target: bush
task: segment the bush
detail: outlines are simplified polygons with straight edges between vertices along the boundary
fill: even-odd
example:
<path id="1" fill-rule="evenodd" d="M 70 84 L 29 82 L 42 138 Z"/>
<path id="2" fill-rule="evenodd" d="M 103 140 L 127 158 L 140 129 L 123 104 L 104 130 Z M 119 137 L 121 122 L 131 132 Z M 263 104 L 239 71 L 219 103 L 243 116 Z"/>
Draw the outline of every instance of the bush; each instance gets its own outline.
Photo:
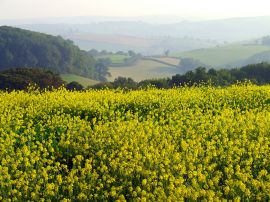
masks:
<path id="1" fill-rule="evenodd" d="M 32 84 L 36 84 L 39 88 L 43 89 L 48 88 L 58 88 L 64 84 L 64 82 L 58 74 L 55 74 L 48 70 L 37 68 L 17 68 L 15 69 L 11 69 L 0 72 L 0 89 L 4 90 L 8 89 L 9 90 L 26 90 L 28 86 Z"/>
<path id="2" fill-rule="evenodd" d="M 66 85 L 66 89 L 71 90 L 83 90 L 84 87 L 79 83 L 75 81 L 73 81 L 71 82 Z"/>

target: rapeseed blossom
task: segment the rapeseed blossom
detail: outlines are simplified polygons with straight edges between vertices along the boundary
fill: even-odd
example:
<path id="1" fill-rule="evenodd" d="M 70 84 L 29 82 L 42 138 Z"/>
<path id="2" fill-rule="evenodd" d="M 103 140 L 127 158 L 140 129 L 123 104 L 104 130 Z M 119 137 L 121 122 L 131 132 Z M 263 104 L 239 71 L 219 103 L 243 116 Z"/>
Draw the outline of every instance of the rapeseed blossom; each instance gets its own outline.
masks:
<path id="1" fill-rule="evenodd" d="M 167 90 L 152 89 L 131 91 L 113 90 L 90 90 L 83 92 L 71 92 L 64 89 L 40 92 L 36 91 L 32 92 L 14 91 L 9 93 L 0 91 L 0 201 L 187 201 L 227 201 L 270 201 L 270 86 L 236 85 L 227 88 L 204 87 L 178 88 Z"/>

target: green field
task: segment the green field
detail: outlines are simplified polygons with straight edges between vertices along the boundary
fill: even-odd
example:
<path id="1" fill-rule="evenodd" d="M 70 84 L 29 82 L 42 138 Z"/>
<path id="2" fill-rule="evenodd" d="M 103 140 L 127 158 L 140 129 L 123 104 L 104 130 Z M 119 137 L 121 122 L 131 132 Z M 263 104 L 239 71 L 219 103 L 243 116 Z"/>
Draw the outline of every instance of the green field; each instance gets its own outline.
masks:
<path id="1" fill-rule="evenodd" d="M 94 80 L 80 76 L 72 74 L 61 74 L 61 78 L 66 82 L 69 83 L 73 81 L 75 81 L 79 83 L 85 87 L 91 86 L 96 84 L 100 82 L 95 80 Z"/>
<path id="2" fill-rule="evenodd" d="M 139 81 L 147 79 L 172 77 L 171 76 L 176 74 L 179 73 L 179 69 L 176 67 L 169 66 L 155 61 L 147 60 L 140 59 L 137 63 L 131 66 L 121 67 L 111 67 L 110 66 L 109 71 L 113 77 L 107 78 L 112 81 L 119 76 L 126 77 L 130 77 L 136 81 Z"/>
<path id="3" fill-rule="evenodd" d="M 201 61 L 202 63 L 215 67 L 225 67 L 229 65 L 235 64 L 256 54 L 265 51 L 270 50 L 270 46 L 254 45 L 245 45 L 233 44 L 235 45 L 230 45 L 204 49 L 200 49 L 192 51 L 171 54 L 174 56 L 181 57 L 185 57 L 197 59 Z"/>
<path id="4" fill-rule="evenodd" d="M 100 59 L 98 58 L 109 58 L 112 62 L 113 64 L 117 64 L 124 63 L 126 58 L 127 60 L 129 57 L 130 56 L 115 54 L 110 54 L 108 55 L 98 56 L 94 58 Z"/>

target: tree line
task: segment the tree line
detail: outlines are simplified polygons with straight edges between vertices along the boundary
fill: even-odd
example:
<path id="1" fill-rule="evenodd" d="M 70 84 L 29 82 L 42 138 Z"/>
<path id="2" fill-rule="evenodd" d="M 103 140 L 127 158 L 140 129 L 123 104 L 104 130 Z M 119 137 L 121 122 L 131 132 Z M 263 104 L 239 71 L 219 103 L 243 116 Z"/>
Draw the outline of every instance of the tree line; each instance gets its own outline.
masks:
<path id="1" fill-rule="evenodd" d="M 66 83 L 60 76 L 59 74 L 54 73 L 51 71 L 47 69 L 35 68 L 11 68 L 11 69 L 0 71 L 0 90 L 5 90 L 9 91 L 16 90 L 27 90 L 30 86 L 35 87 L 39 89 L 45 89 L 49 90 L 64 87 L 69 90 L 83 90 L 84 88 L 81 84 L 75 81 L 69 82 L 71 83 Z"/>
<path id="2" fill-rule="evenodd" d="M 60 75 L 54 73 L 49 70 L 42 69 L 38 68 L 17 68 L 13 69 L 14 68 L 6 70 L 0 72 L 0 89 L 3 90 L 25 90 L 31 85 L 37 86 L 38 88 L 43 89 L 58 88 L 65 85 L 65 82 L 61 79 Z"/>
<path id="3" fill-rule="evenodd" d="M 170 78 L 166 78 L 145 80 L 138 82 L 134 81 L 132 78 L 120 77 L 116 78 L 113 82 L 103 82 L 90 87 L 89 88 L 99 89 L 108 88 L 115 89 L 117 88 L 134 89 L 146 88 L 150 86 L 158 88 L 169 88 L 181 86 L 207 85 L 220 86 L 226 86 L 240 82 L 249 81 L 255 84 L 260 85 L 270 84 L 270 64 L 266 63 L 261 63 L 257 64 L 253 64 L 245 66 L 241 68 L 214 70 L 216 69 L 207 69 L 203 67 L 199 67 L 192 71 L 189 71 L 182 75 L 178 74 L 175 75 Z M 48 89 L 63 86 L 70 90 L 82 90 L 84 89 L 82 85 L 75 81 L 67 84 L 62 80 L 58 73 L 56 74 L 49 70 L 37 68 L 18 68 L 14 69 L 11 69 L 0 71 L 0 90 L 12 90 L 16 89 L 21 90 L 26 90 L 30 84 L 35 85 L 41 89 L 47 88 Z"/>
<path id="4" fill-rule="evenodd" d="M 259 85 L 270 84 L 270 63 L 260 63 L 258 64 L 251 64 L 240 68 L 226 69 L 221 69 L 217 70 L 212 68 L 208 69 L 204 67 L 199 67 L 192 71 L 187 71 L 184 75 L 177 74 L 169 78 L 156 79 L 144 80 L 140 82 L 136 82 L 131 78 L 120 77 L 116 78 L 113 82 L 108 82 L 97 84 L 91 88 L 101 89 L 102 88 L 123 88 L 134 89 L 143 88 L 148 86 L 152 86 L 158 88 L 170 88 L 180 86 L 193 86 L 199 84 L 218 86 L 226 86 L 240 82 L 249 81 L 255 84 Z"/>

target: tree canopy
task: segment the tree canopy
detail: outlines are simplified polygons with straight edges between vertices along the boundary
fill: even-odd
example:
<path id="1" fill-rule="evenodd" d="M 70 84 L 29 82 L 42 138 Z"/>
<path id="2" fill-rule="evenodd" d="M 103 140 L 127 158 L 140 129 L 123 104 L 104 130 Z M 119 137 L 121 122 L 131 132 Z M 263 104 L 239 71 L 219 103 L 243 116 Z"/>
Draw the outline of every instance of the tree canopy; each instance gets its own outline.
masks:
<path id="1" fill-rule="evenodd" d="M 48 88 L 52 87 L 57 88 L 63 85 L 65 83 L 64 82 L 59 75 L 52 72 L 51 71 L 38 68 L 18 68 L 14 69 L 10 69 L 6 70 L 0 72 L 0 89 L 4 90 L 8 89 L 9 90 L 26 90 L 30 84 L 35 85 L 41 89 Z"/>
<path id="2" fill-rule="evenodd" d="M 12 27 L 4 26 L 0 26 L 0 70 L 11 68 L 32 67 L 38 67 L 45 68 L 58 73 L 70 73 L 94 79 L 106 80 L 107 71 L 107 67 L 98 65 L 98 69 L 96 60 L 85 51 L 80 50 L 78 46 L 75 46 L 71 40 L 66 40 L 59 36 L 53 36 Z"/>

